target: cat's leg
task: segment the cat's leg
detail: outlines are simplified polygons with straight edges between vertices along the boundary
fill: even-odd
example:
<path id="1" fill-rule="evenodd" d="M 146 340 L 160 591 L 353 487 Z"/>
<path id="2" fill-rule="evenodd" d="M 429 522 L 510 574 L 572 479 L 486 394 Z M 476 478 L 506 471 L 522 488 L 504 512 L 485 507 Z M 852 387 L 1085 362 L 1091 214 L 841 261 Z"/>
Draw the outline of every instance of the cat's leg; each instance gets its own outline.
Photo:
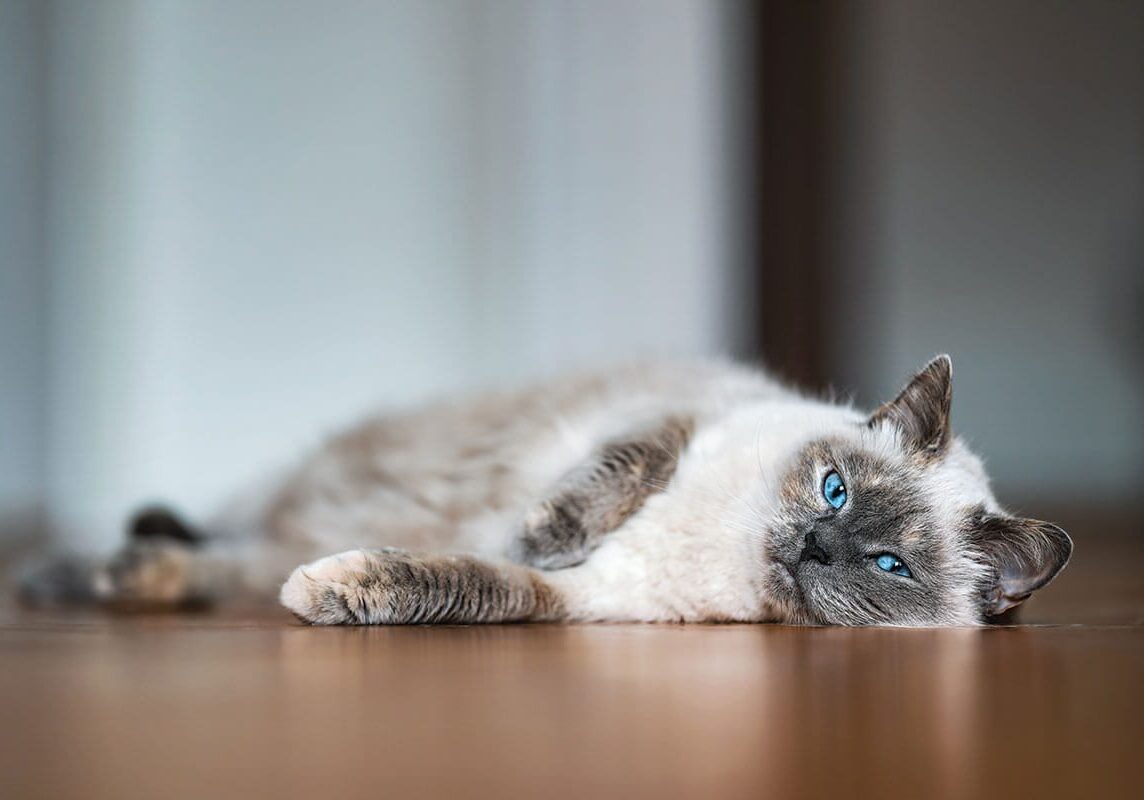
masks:
<path id="1" fill-rule="evenodd" d="M 510 555 L 514 561 L 545 569 L 561 569 L 582 563 L 606 535 L 616 530 L 643 506 L 649 496 L 665 489 L 673 475 L 680 456 L 691 436 L 694 426 L 690 418 L 674 416 L 633 434 L 606 443 L 585 463 L 575 468 L 559 481 L 546 499 L 525 514 L 523 522 L 510 548 Z"/>
<path id="2" fill-rule="evenodd" d="M 169 511 L 161 509 L 147 509 L 136 516 L 128 525 L 128 542 L 109 558 L 89 558 L 66 556 L 49 561 L 25 576 L 20 588 L 21 598 L 30 605 L 96 605 L 114 607 L 181 607 L 207 604 L 232 593 L 240 583 L 241 563 L 235 555 L 212 543 Z"/>
<path id="3" fill-rule="evenodd" d="M 357 550 L 330 556 L 296 569 L 280 590 L 280 602 L 301 619 L 314 624 L 460 624 L 563 620 L 566 613 L 558 594 L 538 571 L 517 564 L 488 562 L 471 556 L 418 555 L 392 549 L 388 550 Z"/>
<path id="4" fill-rule="evenodd" d="M 717 566 L 708 578 L 688 574 L 683 582 L 659 566 L 663 557 L 644 549 L 616 548 L 604 555 L 602 550 L 582 565 L 562 570 L 544 571 L 512 563 L 493 563 L 469 556 L 422 555 L 392 550 L 355 550 L 322 559 L 296 569 L 280 590 L 280 601 L 303 621 L 318 624 L 458 624 L 571 621 L 750 621 L 764 618 L 764 609 L 745 579 L 737 589 Z"/>
<path id="5" fill-rule="evenodd" d="M 28 605 L 45 606 L 169 607 L 174 608 L 205 605 L 227 596 L 238 581 L 238 565 L 213 549 L 203 550 L 177 542 L 129 542 L 109 558 L 66 556 L 54 558 L 28 572 L 20 583 L 20 599 Z"/>

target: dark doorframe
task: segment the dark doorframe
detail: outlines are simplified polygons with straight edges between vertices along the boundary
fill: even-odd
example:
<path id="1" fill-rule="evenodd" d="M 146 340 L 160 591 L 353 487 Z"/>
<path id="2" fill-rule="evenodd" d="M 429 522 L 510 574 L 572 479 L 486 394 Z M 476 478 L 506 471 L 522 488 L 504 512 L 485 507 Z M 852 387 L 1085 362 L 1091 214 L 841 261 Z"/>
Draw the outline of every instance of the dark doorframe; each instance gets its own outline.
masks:
<path id="1" fill-rule="evenodd" d="M 832 189 L 837 166 L 830 139 L 834 88 L 831 79 L 836 51 L 833 21 L 837 18 L 836 3 L 825 0 L 769 0 L 758 7 L 760 82 L 761 133 L 759 165 L 760 199 L 758 249 L 760 319 L 758 329 L 760 349 L 768 365 L 781 376 L 811 390 L 823 390 L 829 382 L 828 328 L 832 312 L 827 283 L 831 270 Z"/>

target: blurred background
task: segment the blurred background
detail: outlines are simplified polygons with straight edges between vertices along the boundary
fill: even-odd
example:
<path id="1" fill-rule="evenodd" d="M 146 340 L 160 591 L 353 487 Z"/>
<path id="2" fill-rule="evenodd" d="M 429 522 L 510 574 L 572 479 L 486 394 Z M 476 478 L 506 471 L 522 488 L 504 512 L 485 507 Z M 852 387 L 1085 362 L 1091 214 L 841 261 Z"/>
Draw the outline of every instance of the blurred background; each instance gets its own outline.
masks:
<path id="1" fill-rule="evenodd" d="M 772 2 L 493 2 L 213 0 L 0 0 L 0 538 L 11 544 L 48 532 L 75 545 L 102 547 L 116 541 L 126 511 L 160 497 L 197 515 L 362 413 L 583 366 L 650 355 L 727 354 L 764 362 L 811 390 L 835 390 L 869 407 L 888 397 L 935 352 L 951 352 L 955 366 L 955 427 L 986 457 L 1003 501 L 1046 517 L 1059 507 L 1099 514 L 1124 507 L 1144 477 L 1144 3 L 1121 0 Z"/>

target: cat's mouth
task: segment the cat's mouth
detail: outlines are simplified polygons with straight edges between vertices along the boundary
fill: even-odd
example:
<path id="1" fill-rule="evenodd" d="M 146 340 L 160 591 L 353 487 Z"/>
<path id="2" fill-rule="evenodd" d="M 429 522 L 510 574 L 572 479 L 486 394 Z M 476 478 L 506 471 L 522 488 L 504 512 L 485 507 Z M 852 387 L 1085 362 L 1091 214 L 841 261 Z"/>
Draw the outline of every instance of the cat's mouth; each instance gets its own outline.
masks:
<path id="1" fill-rule="evenodd" d="M 803 586 L 799 576 L 798 562 L 791 563 L 785 560 L 776 558 L 772 563 L 772 572 L 771 590 L 786 610 L 786 622 L 804 625 L 819 625 L 828 623 L 815 609 Z"/>
<path id="2" fill-rule="evenodd" d="M 806 567 L 815 559 L 805 557 L 805 549 L 797 545 L 804 541 L 800 535 L 775 536 L 767 550 L 770 563 L 770 588 L 782 601 L 792 615 L 801 620 L 803 624 L 815 624 L 820 621 L 811 598 L 814 583 L 817 576 L 810 574 L 817 571 Z"/>
<path id="3" fill-rule="evenodd" d="M 773 562 L 774 567 L 773 571 L 775 574 L 779 583 L 792 595 L 797 598 L 800 604 L 806 604 L 801 585 L 798 580 L 797 565 L 788 563 L 781 559 L 775 558 Z"/>
<path id="4" fill-rule="evenodd" d="M 808 599 L 799 580 L 797 565 L 775 557 L 771 562 L 768 592 L 782 610 L 781 620 L 789 624 L 819 624 L 819 619 L 808 603 Z"/>
<path id="5" fill-rule="evenodd" d="M 788 563 L 780 559 L 775 559 L 775 564 L 779 567 L 779 571 L 785 580 L 789 582 L 793 585 L 797 585 L 797 576 L 795 566 Z"/>
<path id="6" fill-rule="evenodd" d="M 802 551 L 794 545 L 796 540 L 793 535 L 786 535 L 776 532 L 772 537 L 766 552 L 770 564 L 768 581 L 770 589 L 785 607 L 792 617 L 811 621 L 818 618 L 812 610 L 802 583 L 807 575 L 799 576 Z"/>

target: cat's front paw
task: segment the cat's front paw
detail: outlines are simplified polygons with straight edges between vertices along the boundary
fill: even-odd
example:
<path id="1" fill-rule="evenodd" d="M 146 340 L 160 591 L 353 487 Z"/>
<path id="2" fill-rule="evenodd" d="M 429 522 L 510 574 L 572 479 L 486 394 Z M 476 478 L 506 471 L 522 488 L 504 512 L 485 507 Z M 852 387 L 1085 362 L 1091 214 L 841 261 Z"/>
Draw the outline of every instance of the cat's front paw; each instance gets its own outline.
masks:
<path id="1" fill-rule="evenodd" d="M 279 597 L 281 603 L 302 620 L 314 624 L 332 625 L 339 624 L 366 624 L 385 621 L 373 618 L 373 604 L 382 587 L 378 581 L 377 555 L 363 550 L 353 550 L 323 558 L 295 569 L 283 585 Z"/>
<path id="2" fill-rule="evenodd" d="M 279 600 L 302 620 L 316 624 L 468 624 L 559 618 L 559 600 L 549 587 L 521 567 L 485 562 L 467 555 L 419 555 L 402 551 L 355 550 L 324 558 L 296 569 L 282 587 Z"/>

